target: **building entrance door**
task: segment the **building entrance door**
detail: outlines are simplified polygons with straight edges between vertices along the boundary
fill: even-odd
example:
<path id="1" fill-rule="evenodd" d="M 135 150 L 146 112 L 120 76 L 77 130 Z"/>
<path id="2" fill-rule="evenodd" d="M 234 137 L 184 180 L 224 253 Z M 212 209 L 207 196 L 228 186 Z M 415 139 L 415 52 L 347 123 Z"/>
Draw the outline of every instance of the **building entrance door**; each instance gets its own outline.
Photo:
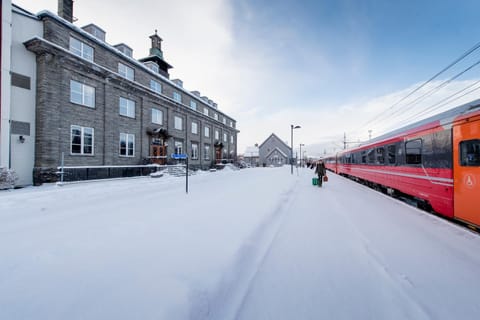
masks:
<path id="1" fill-rule="evenodd" d="M 151 154 L 150 158 L 152 159 L 152 163 L 158 164 L 163 166 L 166 162 L 167 155 L 166 154 L 167 150 L 166 149 L 167 147 L 162 145 L 152 144 L 151 146 L 151 150 L 150 154 Z"/>

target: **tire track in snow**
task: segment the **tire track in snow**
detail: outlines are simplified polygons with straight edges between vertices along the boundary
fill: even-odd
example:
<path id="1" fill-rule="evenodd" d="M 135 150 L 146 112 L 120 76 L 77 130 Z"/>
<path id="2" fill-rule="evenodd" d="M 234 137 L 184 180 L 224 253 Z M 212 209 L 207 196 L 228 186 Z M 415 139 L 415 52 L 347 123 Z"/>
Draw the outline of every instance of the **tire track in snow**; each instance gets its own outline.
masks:
<path id="1" fill-rule="evenodd" d="M 202 297 L 201 301 L 194 304 L 190 311 L 190 319 L 195 320 L 201 320 L 205 319 L 218 320 L 236 319 L 250 291 L 259 270 L 265 260 L 268 256 L 285 216 L 288 212 L 297 195 L 296 188 L 299 180 L 298 179 L 291 185 L 289 189 L 282 193 L 278 204 L 267 217 L 254 231 L 239 250 L 236 255 L 231 269 L 224 274 L 216 291 L 210 294 L 204 292 L 197 293 L 197 297 Z"/>

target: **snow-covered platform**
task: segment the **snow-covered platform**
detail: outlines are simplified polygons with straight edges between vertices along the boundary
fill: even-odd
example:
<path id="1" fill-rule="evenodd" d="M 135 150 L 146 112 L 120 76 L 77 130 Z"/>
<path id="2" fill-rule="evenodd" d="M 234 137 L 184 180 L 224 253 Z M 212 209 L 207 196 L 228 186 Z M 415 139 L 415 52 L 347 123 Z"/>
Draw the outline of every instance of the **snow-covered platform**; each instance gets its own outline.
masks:
<path id="1" fill-rule="evenodd" d="M 477 319 L 480 312 L 478 297 L 480 293 L 480 236 L 460 227 L 333 174 L 323 188 L 311 186 L 312 170 L 300 168 L 291 175 L 289 167 L 277 168 L 260 168 L 197 174 L 189 179 L 189 195 L 185 194 L 185 179 L 173 177 L 133 179 L 69 185 L 58 187 L 53 185 L 0 192 L 0 319 L 367 319 Z"/>

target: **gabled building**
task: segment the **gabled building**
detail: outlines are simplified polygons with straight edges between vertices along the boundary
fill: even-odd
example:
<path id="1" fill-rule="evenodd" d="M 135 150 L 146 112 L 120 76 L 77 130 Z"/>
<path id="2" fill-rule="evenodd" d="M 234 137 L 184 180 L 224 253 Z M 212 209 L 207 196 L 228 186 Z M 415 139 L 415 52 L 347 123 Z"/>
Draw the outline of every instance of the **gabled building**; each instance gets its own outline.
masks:
<path id="1" fill-rule="evenodd" d="M 259 147 L 259 162 L 261 166 L 282 166 L 290 163 L 289 160 L 291 152 L 291 148 L 277 136 L 273 132 Z"/>
<path id="2" fill-rule="evenodd" d="M 124 43 L 111 45 L 106 42 L 106 32 L 93 23 L 80 28 L 73 24 L 73 0 L 59 0 L 58 15 L 45 11 L 34 15 L 14 7 L 13 12 L 20 24 L 13 24 L 9 34 L 18 45 L 12 48 L 12 62 L 6 69 L 12 72 L 12 79 L 4 80 L 5 70 L 2 61 L 2 121 L 1 125 L 2 141 L 9 141 L 9 147 L 2 146 L 0 160 L 15 169 L 20 160 L 16 157 L 28 147 L 26 159 L 31 159 L 28 165 L 17 172 L 21 176 L 28 177 L 30 183 L 38 184 L 58 180 L 58 167 L 63 162 L 66 167 L 131 167 L 148 163 L 165 164 L 174 163 L 171 154 L 187 154 L 192 168 L 206 169 L 218 163 L 235 161 L 237 153 L 237 136 L 236 121 L 230 116 L 220 111 L 216 103 L 196 91 L 187 91 L 179 79 L 170 80 L 169 70 L 173 67 L 165 61 L 161 45 L 162 40 L 156 32 L 151 37 L 151 50 L 145 58 L 137 60 L 132 57 L 132 49 Z M 3 105 L 3 86 L 14 87 L 8 106 Z M 24 92 L 23 99 L 13 99 L 13 95 Z M 13 119 L 17 109 L 22 111 L 18 119 Z M 14 49 L 21 54 L 15 54 L 19 61 L 14 63 Z M 18 125 L 11 127 L 12 120 L 19 121 Z M 22 65 L 22 59 L 28 63 Z"/>
<path id="3" fill-rule="evenodd" d="M 251 146 L 247 147 L 244 153 L 243 158 L 244 162 L 252 167 L 256 167 L 260 165 L 259 158 L 259 149 L 258 144 L 255 144 L 255 146 Z"/>

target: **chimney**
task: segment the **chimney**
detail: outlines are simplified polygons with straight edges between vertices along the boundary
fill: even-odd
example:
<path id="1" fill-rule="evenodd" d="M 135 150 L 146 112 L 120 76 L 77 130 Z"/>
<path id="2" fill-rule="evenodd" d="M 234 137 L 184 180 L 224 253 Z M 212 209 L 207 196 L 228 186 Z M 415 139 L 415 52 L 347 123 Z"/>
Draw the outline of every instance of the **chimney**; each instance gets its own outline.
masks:
<path id="1" fill-rule="evenodd" d="M 59 16 L 64 19 L 71 23 L 73 23 L 73 0 L 58 0 L 58 16 Z"/>

